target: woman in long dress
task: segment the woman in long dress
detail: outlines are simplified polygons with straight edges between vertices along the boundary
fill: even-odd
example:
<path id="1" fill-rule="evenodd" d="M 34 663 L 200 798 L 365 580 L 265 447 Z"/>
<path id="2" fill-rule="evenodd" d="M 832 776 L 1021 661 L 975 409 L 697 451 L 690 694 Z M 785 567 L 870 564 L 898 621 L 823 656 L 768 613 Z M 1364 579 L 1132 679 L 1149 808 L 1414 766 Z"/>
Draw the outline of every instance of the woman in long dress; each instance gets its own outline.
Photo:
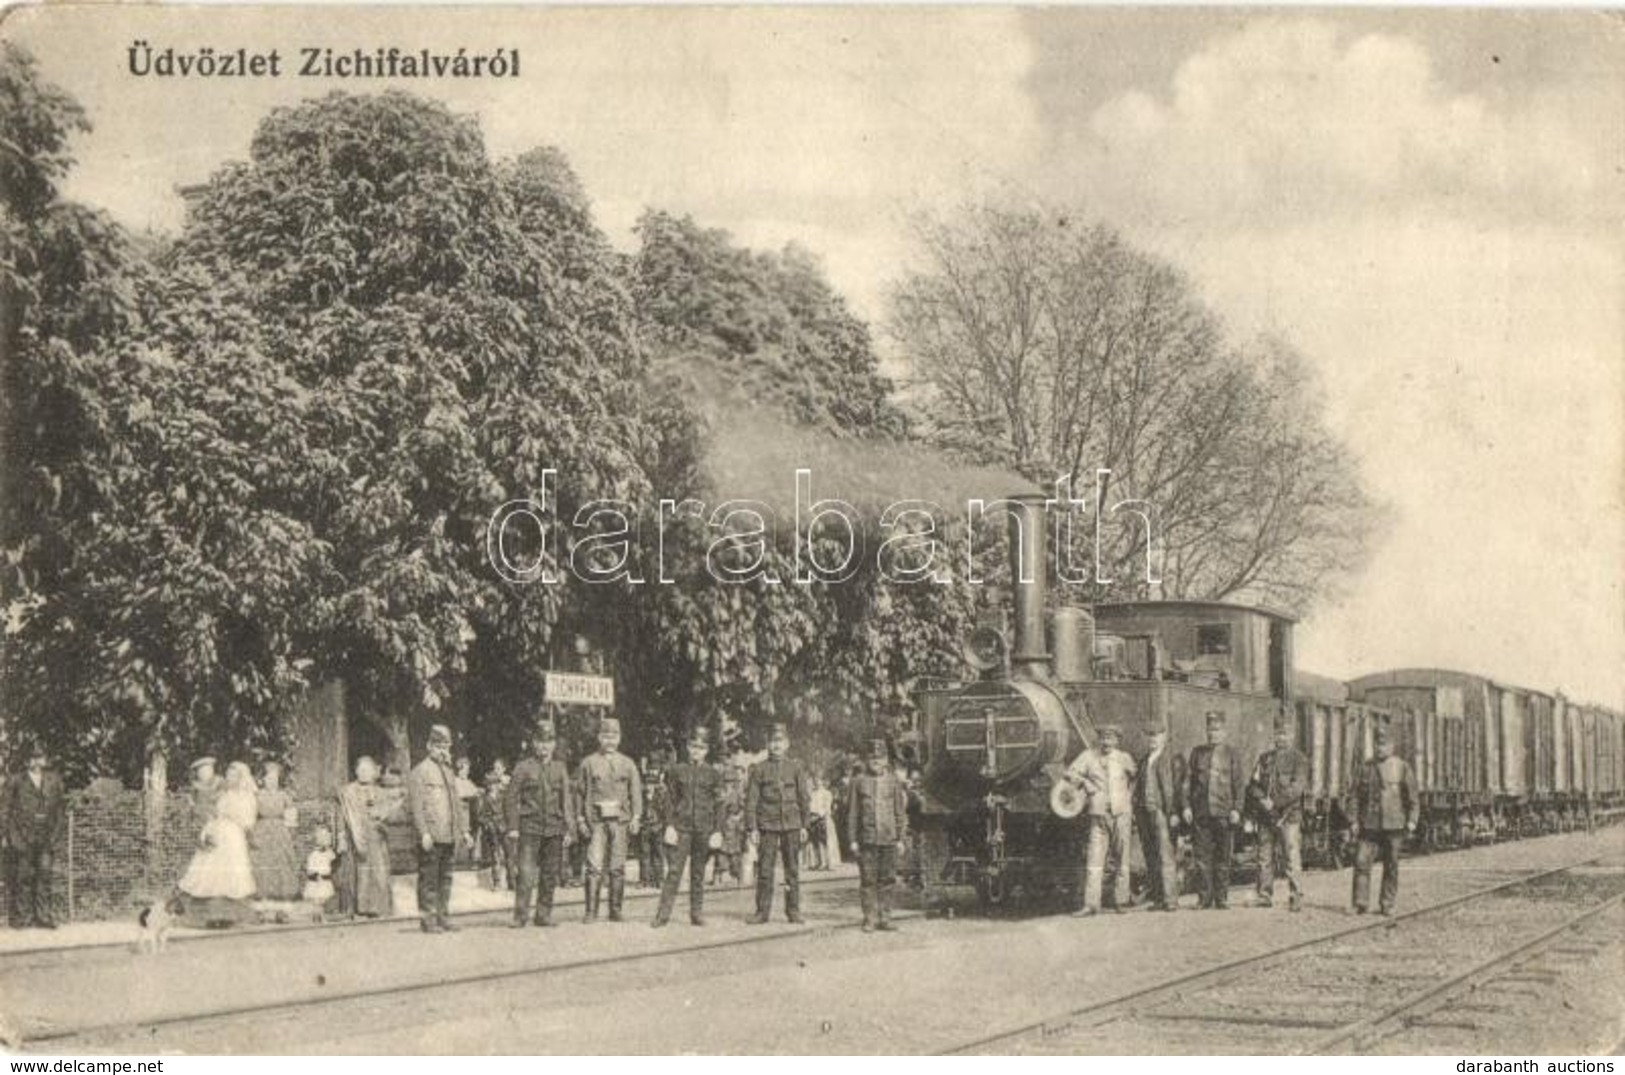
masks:
<path id="1" fill-rule="evenodd" d="M 388 916 L 394 912 L 390 877 L 390 859 L 385 823 L 395 804 L 393 798 L 377 784 L 378 768 L 372 757 L 363 756 L 356 764 L 356 779 L 341 791 L 339 799 L 339 834 L 340 856 L 335 878 L 340 898 L 340 914 L 371 917 Z"/>
<path id="2" fill-rule="evenodd" d="M 223 790 L 216 803 L 215 814 L 200 833 L 198 848 L 177 886 L 183 900 L 183 921 L 215 929 L 258 920 L 250 901 L 256 891 L 248 840 L 258 814 L 256 791 L 250 770 L 243 762 L 233 762 L 227 769 Z"/>
<path id="3" fill-rule="evenodd" d="M 250 853 L 258 897 L 263 900 L 293 901 L 299 899 L 302 891 L 300 864 L 292 839 L 291 824 L 296 822 L 291 796 L 281 788 L 282 766 L 276 762 L 267 762 L 264 768 L 263 785 L 257 793 L 258 817 L 251 834 Z"/>

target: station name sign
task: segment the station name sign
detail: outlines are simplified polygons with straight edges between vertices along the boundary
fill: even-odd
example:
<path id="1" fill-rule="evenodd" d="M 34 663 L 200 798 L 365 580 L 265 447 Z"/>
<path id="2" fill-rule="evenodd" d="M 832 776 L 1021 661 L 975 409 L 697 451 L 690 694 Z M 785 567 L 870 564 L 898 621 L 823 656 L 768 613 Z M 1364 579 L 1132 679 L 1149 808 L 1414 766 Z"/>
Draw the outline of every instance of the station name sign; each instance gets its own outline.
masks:
<path id="1" fill-rule="evenodd" d="M 548 672 L 545 676 L 545 698 L 548 703 L 612 707 L 615 701 L 613 679 L 603 676 Z"/>

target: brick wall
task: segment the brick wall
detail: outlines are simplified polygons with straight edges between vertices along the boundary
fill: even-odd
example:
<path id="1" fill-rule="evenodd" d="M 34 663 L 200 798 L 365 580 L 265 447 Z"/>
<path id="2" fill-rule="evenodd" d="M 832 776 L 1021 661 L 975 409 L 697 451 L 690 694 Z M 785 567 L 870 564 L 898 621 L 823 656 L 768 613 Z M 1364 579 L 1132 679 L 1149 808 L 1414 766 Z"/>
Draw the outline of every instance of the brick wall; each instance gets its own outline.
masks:
<path id="1" fill-rule="evenodd" d="M 144 797 L 140 791 L 123 790 L 98 796 L 70 795 L 68 817 L 55 847 L 53 866 L 56 914 L 59 921 L 105 920 L 131 916 L 155 898 L 169 893 L 184 871 L 198 843 L 188 796 L 176 793 L 165 796 L 159 821 L 150 838 L 147 830 Z M 300 860 L 314 847 L 314 832 L 318 825 L 334 826 L 336 806 L 330 800 L 298 803 L 299 822 L 293 838 Z M 9 899 L 5 878 L 0 873 L 0 900 Z"/>

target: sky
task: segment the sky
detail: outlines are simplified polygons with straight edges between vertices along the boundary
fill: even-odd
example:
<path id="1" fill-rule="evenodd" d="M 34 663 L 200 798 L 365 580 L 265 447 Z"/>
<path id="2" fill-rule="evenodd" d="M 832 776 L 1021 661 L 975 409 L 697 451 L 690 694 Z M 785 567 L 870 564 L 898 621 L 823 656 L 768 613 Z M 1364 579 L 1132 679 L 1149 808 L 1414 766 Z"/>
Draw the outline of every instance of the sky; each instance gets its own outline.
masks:
<path id="1" fill-rule="evenodd" d="M 1299 626 L 1299 665 L 1334 676 L 1409 665 L 1459 668 L 1617 706 L 1625 705 L 1625 25 L 1614 13 L 1475 10 L 927 8 L 89 8 L 67 5 L 11 11 L 0 32 L 29 46 L 47 75 L 85 104 L 96 131 L 79 141 L 68 193 L 139 229 L 176 230 L 183 216 L 177 189 L 246 154 L 254 126 L 269 108 L 333 90 L 380 91 L 387 83 L 295 78 L 226 81 L 138 78 L 127 72 L 127 46 L 280 49 L 286 66 L 301 46 L 520 49 L 520 79 L 405 84 L 479 118 L 494 157 L 557 144 L 577 168 L 608 234 L 626 248 L 638 213 L 649 207 L 685 212 L 756 247 L 795 241 L 815 252 L 860 314 L 880 323 L 888 284 L 911 260 L 908 217 L 984 198 L 1058 206 L 1105 223 L 1184 270 L 1234 333 L 1278 332 L 1303 351 L 1321 378 L 1330 426 L 1351 448 L 1394 521 L 1366 570 Z M 906 358 L 880 333 L 889 372 L 907 377 Z"/>

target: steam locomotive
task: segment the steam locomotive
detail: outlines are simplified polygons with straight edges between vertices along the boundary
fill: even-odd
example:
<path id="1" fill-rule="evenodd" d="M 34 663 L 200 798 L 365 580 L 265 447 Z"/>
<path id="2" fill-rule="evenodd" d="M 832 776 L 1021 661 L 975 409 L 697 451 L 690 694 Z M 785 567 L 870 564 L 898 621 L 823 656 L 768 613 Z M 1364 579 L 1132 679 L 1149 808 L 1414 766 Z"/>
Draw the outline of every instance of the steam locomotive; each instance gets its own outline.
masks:
<path id="1" fill-rule="evenodd" d="M 1225 715 L 1231 744 L 1250 760 L 1269 747 L 1277 718 L 1293 720 L 1313 774 L 1305 822 L 1307 852 L 1336 862 L 1344 796 L 1380 722 L 1396 727 L 1399 752 L 1413 762 L 1423 791 L 1422 843 L 1433 846 L 1571 827 L 1617 813 L 1625 786 L 1625 719 L 1615 713 L 1457 673 L 1422 671 L 1381 673 L 1346 684 L 1295 675 L 1291 617 L 1252 606 L 1208 601 L 1138 601 L 1046 610 L 1047 517 L 1042 496 L 1011 499 L 1009 542 L 1012 560 L 1012 630 L 983 625 L 965 642 L 966 680 L 923 683 L 914 694 L 916 721 L 904 737 L 920 768 L 915 820 L 919 880 L 927 907 L 947 902 L 950 886 L 973 886 L 983 906 L 1051 900 L 1075 906 L 1081 891 L 1086 819 L 1066 816 L 1051 803 L 1066 766 L 1110 723 L 1123 729 L 1122 750 L 1143 755 L 1150 729 L 1167 728 L 1170 749 L 1184 755 L 1205 739 L 1205 713 Z"/>

